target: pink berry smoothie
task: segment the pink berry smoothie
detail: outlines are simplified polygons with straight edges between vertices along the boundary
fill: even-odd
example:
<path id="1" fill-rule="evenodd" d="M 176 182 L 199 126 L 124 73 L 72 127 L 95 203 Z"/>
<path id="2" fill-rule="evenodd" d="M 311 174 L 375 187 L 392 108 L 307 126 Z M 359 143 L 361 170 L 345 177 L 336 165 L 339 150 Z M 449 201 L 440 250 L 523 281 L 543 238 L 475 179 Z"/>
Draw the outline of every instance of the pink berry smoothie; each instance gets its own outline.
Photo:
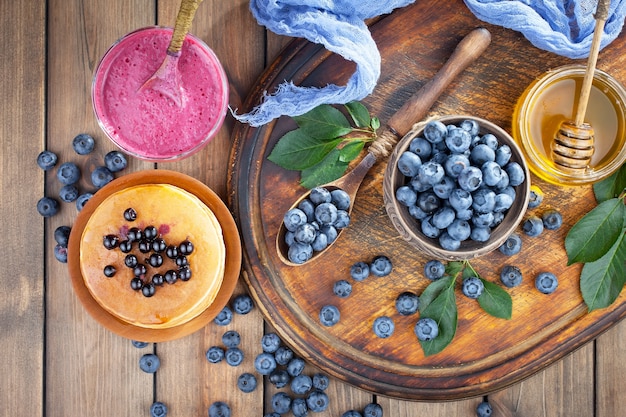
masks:
<path id="1" fill-rule="evenodd" d="M 139 88 L 159 67 L 163 61 L 172 35 L 172 28 L 150 27 L 129 33 L 117 42 L 105 53 L 96 70 L 92 86 L 92 100 L 95 113 L 101 127 L 112 141 L 128 154 L 150 161 L 164 161 L 175 160 L 191 155 L 210 141 L 220 128 L 226 115 L 228 104 L 228 80 L 218 59 L 203 41 L 189 34 L 185 38 L 178 64 L 180 73 L 183 100 L 180 106 L 169 98 L 154 90 Z"/>

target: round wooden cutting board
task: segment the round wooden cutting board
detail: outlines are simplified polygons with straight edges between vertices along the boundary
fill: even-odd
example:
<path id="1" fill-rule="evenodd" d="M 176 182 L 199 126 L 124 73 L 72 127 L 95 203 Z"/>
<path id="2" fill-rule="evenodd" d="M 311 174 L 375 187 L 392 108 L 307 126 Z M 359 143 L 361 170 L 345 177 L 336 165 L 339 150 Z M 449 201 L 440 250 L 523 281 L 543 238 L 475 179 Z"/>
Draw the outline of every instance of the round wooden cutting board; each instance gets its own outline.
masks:
<path id="1" fill-rule="evenodd" d="M 303 191 L 297 172 L 289 172 L 266 160 L 281 135 L 296 127 L 291 117 L 283 117 L 258 129 L 239 124 L 235 130 L 229 177 L 229 202 L 239 223 L 244 251 L 244 279 L 266 318 L 297 353 L 335 377 L 380 395 L 417 400 L 449 400 L 481 395 L 513 384 L 558 360 L 606 330 L 626 314 L 626 298 L 623 294 L 610 308 L 588 314 L 579 290 L 580 265 L 568 266 L 563 241 L 570 227 L 596 204 L 591 187 L 563 188 L 531 178 L 545 193 L 544 203 L 527 214 L 540 214 L 550 206 L 560 210 L 565 220 L 562 228 L 533 238 L 523 235 L 523 251 L 509 258 L 497 251 L 471 262 L 482 278 L 498 283 L 500 270 L 507 264 L 519 266 L 524 276 L 523 285 L 507 290 L 514 301 L 511 320 L 492 318 L 457 288 L 458 326 L 453 342 L 437 355 L 425 356 L 412 329 L 420 315 L 399 316 L 393 302 L 403 290 L 420 294 L 429 283 L 422 271 L 428 259 L 402 240 L 385 213 L 382 186 L 386 161 L 379 161 L 368 174 L 358 194 L 351 224 L 331 250 L 312 262 L 296 268 L 282 264 L 276 252 L 275 239 L 284 213 Z M 492 42 L 485 54 L 456 79 L 431 110 L 430 115 L 471 114 L 492 121 L 510 132 L 513 110 L 518 97 L 533 80 L 547 70 L 572 61 L 535 48 L 518 33 L 479 22 L 459 1 L 420 1 L 371 23 L 371 30 L 382 54 L 382 75 L 375 90 L 363 103 L 384 123 L 410 95 L 438 71 L 462 37 L 476 27 L 485 26 L 492 32 Z M 260 102 L 264 91 L 271 93 L 283 80 L 292 80 L 298 85 L 344 84 L 354 70 L 354 65 L 312 43 L 295 39 L 261 77 L 246 104 L 248 110 Z M 624 83 L 626 79 L 626 41 L 622 36 L 602 52 L 597 66 Z M 387 255 L 393 262 L 393 272 L 385 278 L 370 277 L 360 283 L 350 279 L 349 267 L 357 261 L 370 262 L 377 255 Z M 551 271 L 559 277 L 559 288 L 551 295 L 540 294 L 534 287 L 534 277 L 541 271 Z M 342 319 L 333 327 L 323 327 L 319 320 L 319 309 L 328 303 L 339 307 Z M 387 339 L 377 338 L 372 329 L 373 321 L 383 315 L 393 319 L 396 331 Z M 353 284 L 352 294 L 343 300 L 333 294 L 333 283 L 344 278 Z"/>

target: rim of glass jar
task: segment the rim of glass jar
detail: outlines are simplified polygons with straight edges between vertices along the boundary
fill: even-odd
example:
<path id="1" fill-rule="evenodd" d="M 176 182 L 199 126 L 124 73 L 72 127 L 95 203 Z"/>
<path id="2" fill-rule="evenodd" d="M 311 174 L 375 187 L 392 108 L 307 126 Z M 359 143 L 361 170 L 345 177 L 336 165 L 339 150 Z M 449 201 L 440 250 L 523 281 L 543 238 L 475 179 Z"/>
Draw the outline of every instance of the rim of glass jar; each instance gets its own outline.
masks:
<path id="1" fill-rule="evenodd" d="M 127 149 L 110 135 L 101 119 L 97 108 L 95 96 L 96 87 L 99 71 L 107 56 L 124 40 L 144 31 L 156 29 L 173 32 L 173 27 L 154 25 L 136 29 L 123 35 L 110 45 L 100 59 L 93 73 L 91 89 L 91 96 L 92 108 L 98 124 L 100 128 L 113 143 L 121 150 L 129 155 L 145 161 L 154 162 L 171 162 L 180 160 L 192 155 L 197 152 L 210 142 L 220 130 L 226 117 L 228 109 L 229 91 L 229 82 L 225 71 L 219 59 L 213 50 L 200 38 L 188 32 L 186 36 L 194 39 L 199 46 L 210 56 L 213 61 L 222 81 L 222 89 L 223 93 L 222 97 L 221 110 L 217 115 L 216 121 L 205 137 L 197 145 L 190 149 L 173 156 L 162 157 L 146 156 Z"/>
<path id="2" fill-rule="evenodd" d="M 549 182 L 560 185 L 585 185 L 597 182 L 611 175 L 626 161 L 626 147 L 622 148 L 605 166 L 598 170 L 592 169 L 583 175 L 579 175 L 560 170 L 544 161 L 545 157 L 540 154 L 532 143 L 525 120 L 529 120 L 530 104 L 537 95 L 548 85 L 568 75 L 579 75 L 583 76 L 587 66 L 579 64 L 570 64 L 548 70 L 532 82 L 520 98 L 513 124 L 513 136 L 520 144 L 531 171 L 540 178 Z M 620 99 L 623 116 L 623 124 L 626 129 L 626 91 L 622 85 L 610 75 L 599 69 L 595 69 L 594 78 L 606 86 Z"/>

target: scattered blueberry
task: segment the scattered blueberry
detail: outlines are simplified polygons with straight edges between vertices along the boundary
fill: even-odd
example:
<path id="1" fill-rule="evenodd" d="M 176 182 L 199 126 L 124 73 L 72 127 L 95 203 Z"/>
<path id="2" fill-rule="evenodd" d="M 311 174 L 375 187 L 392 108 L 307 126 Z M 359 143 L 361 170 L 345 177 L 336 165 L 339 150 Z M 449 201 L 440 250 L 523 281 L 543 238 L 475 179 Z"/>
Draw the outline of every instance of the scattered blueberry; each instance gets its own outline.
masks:
<path id="1" fill-rule="evenodd" d="M 374 403 L 370 403 L 365 406 L 365 407 L 363 411 L 363 417 L 383 417 L 383 411 L 382 407 L 378 404 Z"/>
<path id="2" fill-rule="evenodd" d="M 542 191 L 538 186 L 534 185 L 532 185 L 530 189 L 528 208 L 536 208 L 542 203 L 544 195 Z"/>
<path id="3" fill-rule="evenodd" d="M 362 281 L 368 277 L 370 273 L 370 269 L 368 264 L 364 262 L 360 261 L 352 265 L 350 269 L 350 276 L 356 281 Z"/>
<path id="4" fill-rule="evenodd" d="M 237 296 L 233 299 L 232 307 L 233 311 L 238 314 L 243 315 L 247 314 L 253 309 L 254 305 L 252 298 L 247 294 L 241 294 Z"/>
<path id="5" fill-rule="evenodd" d="M 225 354 L 224 349 L 218 346 L 212 346 L 207 350 L 206 354 L 206 358 L 209 363 L 218 363 L 222 361 L 225 357 Z"/>
<path id="6" fill-rule="evenodd" d="M 330 381 L 328 376 L 324 374 L 320 373 L 315 373 L 312 378 L 313 382 L 313 388 L 319 390 L 323 391 L 327 389 L 329 385 Z"/>
<path id="7" fill-rule="evenodd" d="M 67 263 L 68 258 L 67 253 L 67 246 L 59 244 L 56 244 L 54 248 L 54 253 L 56 260 L 62 263 Z"/>
<path id="8" fill-rule="evenodd" d="M 225 354 L 226 363 L 231 366 L 237 366 L 241 364 L 244 358 L 244 354 L 243 353 L 239 348 L 235 347 L 234 348 L 230 348 L 226 349 Z"/>
<path id="9" fill-rule="evenodd" d="M 242 373 L 238 378 L 237 385 L 240 390 L 245 393 L 249 393 L 254 391 L 257 386 L 257 380 L 255 376 L 250 373 Z"/>
<path id="10" fill-rule="evenodd" d="M 293 393 L 297 395 L 304 395 L 312 389 L 313 385 L 312 380 L 310 376 L 304 374 L 300 374 L 292 379 L 290 387 Z"/>
<path id="11" fill-rule="evenodd" d="M 521 284 L 522 280 L 522 275 L 521 271 L 518 267 L 510 265 L 505 265 L 501 271 L 500 275 L 500 279 L 503 284 L 504 285 L 509 288 L 515 287 Z"/>
<path id="12" fill-rule="evenodd" d="M 304 370 L 305 366 L 305 363 L 303 359 L 299 358 L 292 358 L 287 365 L 287 371 L 290 376 L 293 377 L 299 376 Z"/>
<path id="13" fill-rule="evenodd" d="M 485 400 L 478 404 L 478 405 L 476 409 L 476 416 L 479 417 L 488 417 L 492 415 L 492 408 L 489 402 Z"/>
<path id="14" fill-rule="evenodd" d="M 54 232 L 54 239 L 58 244 L 67 246 L 68 245 L 71 228 L 68 226 L 63 225 L 56 228 Z"/>
<path id="15" fill-rule="evenodd" d="M 164 417 L 166 416 L 168 411 L 167 407 L 164 403 L 160 402 L 157 401 L 152 404 L 150 408 L 150 417 Z"/>
<path id="16" fill-rule="evenodd" d="M 562 225 L 563 220 L 560 212 L 554 209 L 548 209 L 541 216 L 543 224 L 545 229 L 550 230 L 555 230 L 559 229 Z"/>
<path id="17" fill-rule="evenodd" d="M 275 333 L 269 333 L 262 336 L 261 344 L 263 352 L 272 353 L 276 352 L 280 346 L 281 342 L 279 336 Z"/>
<path id="18" fill-rule="evenodd" d="M 241 340 L 240 335 L 237 331 L 231 330 L 229 330 L 222 335 L 222 342 L 226 348 L 231 348 L 239 346 Z"/>
<path id="19" fill-rule="evenodd" d="M 287 371 L 283 369 L 277 369 L 269 374 L 269 380 L 276 388 L 280 389 L 285 387 L 290 381 L 290 377 Z"/>
<path id="20" fill-rule="evenodd" d="M 542 272 L 537 275 L 535 282 L 535 287 L 541 292 L 545 294 L 549 294 L 553 293 L 556 289 L 558 285 L 558 280 L 556 276 L 552 273 L 548 272 Z"/>
<path id="21" fill-rule="evenodd" d="M 61 201 L 69 203 L 69 202 L 73 202 L 78 198 L 79 192 L 78 188 L 74 185 L 65 185 L 60 189 L 59 193 L 59 197 Z"/>
<path id="22" fill-rule="evenodd" d="M 268 375 L 272 373 L 276 369 L 277 365 L 276 361 L 275 356 L 269 353 L 263 352 L 256 356 L 254 362 L 254 366 L 258 373 L 262 375 Z"/>
<path id="23" fill-rule="evenodd" d="M 72 145 L 75 152 L 80 155 L 86 155 L 90 153 L 94 150 L 95 144 L 94 138 L 90 134 L 82 133 L 73 138 Z"/>
<path id="24" fill-rule="evenodd" d="M 81 211 L 89 200 L 93 197 L 93 194 L 88 192 L 88 193 L 81 194 L 76 200 L 75 204 L 78 211 Z"/>
<path id="25" fill-rule="evenodd" d="M 522 229 L 525 234 L 531 237 L 535 237 L 540 235 L 544 229 L 544 225 L 542 219 L 535 215 L 530 215 L 522 224 Z"/>
<path id="26" fill-rule="evenodd" d="M 411 292 L 403 292 L 396 298 L 395 305 L 396 309 L 400 315 L 407 316 L 416 313 L 419 307 L 419 297 L 415 294 Z"/>
<path id="27" fill-rule="evenodd" d="M 291 407 L 292 400 L 290 396 L 283 392 L 277 392 L 272 396 L 271 401 L 272 407 L 274 411 L 280 414 L 284 414 L 290 411 Z"/>
<path id="28" fill-rule="evenodd" d="M 293 352 L 289 347 L 285 346 L 280 346 L 276 351 L 274 354 L 274 357 L 278 365 L 286 365 L 291 361 L 294 356 Z"/>
<path id="29" fill-rule="evenodd" d="M 78 182 L 80 178 L 80 170 L 77 165 L 71 162 L 66 162 L 59 166 L 57 173 L 57 177 L 61 183 L 65 185 L 69 185 L 74 184 Z"/>
<path id="30" fill-rule="evenodd" d="M 231 417 L 231 410 L 229 406 L 225 403 L 221 401 L 218 401 L 211 404 L 208 411 L 208 417 Z"/>
<path id="31" fill-rule="evenodd" d="M 59 204 L 57 200 L 49 197 L 43 197 L 37 201 L 37 210 L 40 215 L 44 217 L 49 217 L 53 216 L 58 213 L 59 208 Z"/>
<path id="32" fill-rule="evenodd" d="M 348 410 L 341 415 L 341 417 L 363 417 L 361 413 L 355 410 Z"/>
<path id="33" fill-rule="evenodd" d="M 373 325 L 373 330 L 376 336 L 380 338 L 388 338 L 393 334 L 395 327 L 394 323 L 391 318 L 386 316 L 382 316 L 375 319 Z"/>
<path id="34" fill-rule="evenodd" d="M 348 281 L 344 280 L 339 280 L 334 283 L 333 288 L 333 293 L 337 296 L 341 298 L 346 298 L 351 294 L 352 290 L 352 286 Z"/>
<path id="35" fill-rule="evenodd" d="M 505 255 L 510 256 L 514 255 L 520 252 L 522 245 L 522 241 L 521 236 L 517 233 L 512 233 L 499 248 L 500 252 Z"/>
<path id="36" fill-rule="evenodd" d="M 416 324 L 414 330 L 417 337 L 421 341 L 429 341 L 437 337 L 439 332 L 439 328 L 437 324 L 433 319 L 429 318 L 420 318 Z"/>
<path id="37" fill-rule="evenodd" d="M 91 176 L 91 181 L 94 187 L 98 188 L 102 188 L 102 187 L 110 182 L 114 179 L 114 175 L 109 169 L 104 166 L 99 166 L 92 171 Z"/>
<path id="38" fill-rule="evenodd" d="M 308 414 L 308 409 L 305 398 L 294 398 L 292 402 L 291 408 L 292 414 L 293 412 L 294 417 L 306 417 Z"/>
<path id="39" fill-rule="evenodd" d="M 124 211 L 123 216 L 126 221 L 132 222 L 135 221 L 137 217 L 137 213 L 135 209 L 131 208 L 128 208 Z"/>
<path id="40" fill-rule="evenodd" d="M 473 299 L 477 299 L 483 293 L 484 289 L 484 285 L 481 279 L 477 277 L 468 277 L 463 280 L 462 289 L 463 294 L 468 297 Z"/>
<path id="41" fill-rule="evenodd" d="M 329 399 L 328 395 L 324 392 L 318 389 L 314 389 L 307 395 L 306 400 L 307 405 L 309 409 L 313 412 L 317 413 L 325 411 L 328 407 L 329 403 Z"/>
<path id="42" fill-rule="evenodd" d="M 372 261 L 370 265 L 370 269 L 371 273 L 378 277 L 382 277 L 386 276 L 390 274 L 392 270 L 392 264 L 391 260 L 387 257 L 383 255 L 380 255 L 375 257 Z"/>
<path id="43" fill-rule="evenodd" d="M 232 320 L 233 314 L 231 309 L 227 306 L 225 306 L 215 318 L 214 323 L 220 326 L 225 326 L 229 324 Z"/>
<path id="44" fill-rule="evenodd" d="M 328 327 L 332 326 L 338 323 L 340 319 L 340 313 L 337 307 L 330 305 L 326 305 L 321 308 L 319 316 L 321 324 Z"/>
<path id="45" fill-rule="evenodd" d="M 105 165 L 110 171 L 114 173 L 123 170 L 127 167 L 127 160 L 124 154 L 118 151 L 111 151 L 104 155 L 104 161 Z"/>
<path id="46" fill-rule="evenodd" d="M 112 265 L 108 265 L 104 267 L 103 272 L 105 276 L 109 278 L 113 277 L 116 273 L 117 272 L 115 267 Z"/>
<path id="47" fill-rule="evenodd" d="M 40 153 L 37 158 L 37 163 L 40 168 L 46 171 L 51 169 L 57 164 L 58 158 L 56 154 L 50 151 L 45 150 Z"/>
<path id="48" fill-rule="evenodd" d="M 148 343 L 146 342 L 144 342 L 133 340 L 131 342 L 134 347 L 140 349 L 144 348 L 148 346 Z"/>
<path id="49" fill-rule="evenodd" d="M 154 373 L 159 369 L 160 365 L 160 359 L 154 354 L 144 354 L 139 361 L 139 365 L 141 370 L 147 373 Z"/>

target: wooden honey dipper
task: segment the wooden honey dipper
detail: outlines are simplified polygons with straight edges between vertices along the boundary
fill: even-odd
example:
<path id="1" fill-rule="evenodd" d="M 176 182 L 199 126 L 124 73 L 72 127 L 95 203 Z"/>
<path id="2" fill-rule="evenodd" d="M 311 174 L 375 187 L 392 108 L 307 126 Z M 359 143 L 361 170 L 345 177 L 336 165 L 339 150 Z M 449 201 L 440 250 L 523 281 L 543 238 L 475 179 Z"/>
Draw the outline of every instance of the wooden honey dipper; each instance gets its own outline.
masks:
<path id="1" fill-rule="evenodd" d="M 594 146 L 595 136 L 594 129 L 589 123 L 585 123 L 584 120 L 593 80 L 604 26 L 607 19 L 610 0 L 599 0 L 594 18 L 596 20 L 591 48 L 583 81 L 575 119 L 563 122 L 560 127 L 555 139 L 551 144 L 552 158 L 555 163 L 565 168 L 576 171 L 587 169 L 595 150 Z"/>

